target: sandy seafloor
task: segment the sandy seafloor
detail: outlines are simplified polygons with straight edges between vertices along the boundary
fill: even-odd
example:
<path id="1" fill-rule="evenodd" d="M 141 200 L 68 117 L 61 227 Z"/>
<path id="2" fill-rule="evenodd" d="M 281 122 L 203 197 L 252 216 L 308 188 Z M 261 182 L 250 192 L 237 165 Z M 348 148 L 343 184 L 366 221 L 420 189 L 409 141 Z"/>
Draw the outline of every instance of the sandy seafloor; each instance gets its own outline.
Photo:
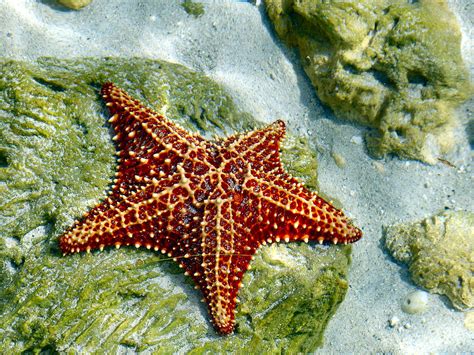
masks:
<path id="1" fill-rule="evenodd" d="M 402 312 L 400 302 L 410 292 L 418 288 L 410 282 L 406 267 L 396 264 L 382 248 L 382 226 L 395 223 L 416 221 L 446 209 L 474 210 L 473 157 L 464 130 L 460 130 L 458 149 L 448 158 L 456 168 L 440 163 L 435 166 L 390 157 L 383 160 L 375 160 L 368 156 L 361 140 L 366 129 L 335 118 L 332 113 L 321 105 L 301 66 L 296 52 L 285 47 L 276 38 L 260 3 L 217 0 L 200 1 L 205 4 L 205 14 L 197 19 L 185 13 L 178 0 L 96 0 L 88 7 L 80 11 L 67 11 L 48 0 L 0 0 L 0 56 L 31 61 L 42 55 L 63 58 L 87 56 L 136 56 L 162 59 L 180 63 L 206 74 L 227 88 L 241 109 L 249 112 L 264 123 L 283 117 L 293 134 L 309 136 L 313 146 L 319 153 L 319 178 L 321 190 L 341 201 L 346 211 L 364 231 L 364 238 L 354 245 L 349 292 L 325 332 L 325 345 L 317 351 L 323 353 L 362 353 L 370 351 L 402 353 L 449 352 L 474 352 L 474 333 L 464 327 L 464 314 L 451 308 L 446 298 L 429 294 L 429 311 L 420 315 L 409 315 Z M 474 72 L 473 43 L 474 0 L 450 0 L 450 4 L 460 20 L 464 35 L 463 54 L 472 76 Z M 472 99 L 458 111 L 465 118 L 472 114 L 474 103 Z M 347 162 L 345 168 L 338 168 L 331 153 L 341 154 Z M 392 328 L 387 323 L 394 315 L 400 319 L 400 326 Z"/>

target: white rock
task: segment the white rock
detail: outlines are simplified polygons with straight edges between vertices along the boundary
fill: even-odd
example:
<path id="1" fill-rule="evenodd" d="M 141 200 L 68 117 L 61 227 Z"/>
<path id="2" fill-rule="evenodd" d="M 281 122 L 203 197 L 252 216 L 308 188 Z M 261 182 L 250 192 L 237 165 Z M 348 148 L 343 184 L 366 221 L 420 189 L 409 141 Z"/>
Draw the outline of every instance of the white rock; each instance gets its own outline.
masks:
<path id="1" fill-rule="evenodd" d="M 400 322 L 400 320 L 397 316 L 393 316 L 389 321 L 389 324 L 391 328 L 395 328 Z"/>
<path id="2" fill-rule="evenodd" d="M 407 295 L 402 302 L 401 308 L 405 313 L 414 314 L 418 313 L 422 313 L 427 310 L 428 306 L 428 293 L 420 290 L 412 292 Z"/>
<path id="3" fill-rule="evenodd" d="M 363 143 L 363 138 L 360 136 L 353 136 L 352 138 L 351 136 L 350 142 L 354 144 L 358 144 L 359 145 Z"/>

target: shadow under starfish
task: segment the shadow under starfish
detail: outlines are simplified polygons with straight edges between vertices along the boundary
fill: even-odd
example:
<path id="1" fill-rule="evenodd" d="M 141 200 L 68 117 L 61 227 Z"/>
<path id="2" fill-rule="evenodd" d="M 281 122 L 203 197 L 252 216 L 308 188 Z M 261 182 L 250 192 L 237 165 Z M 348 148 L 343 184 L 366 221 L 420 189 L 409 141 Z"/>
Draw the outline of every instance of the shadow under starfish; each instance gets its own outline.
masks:
<path id="1" fill-rule="evenodd" d="M 112 83 L 105 83 L 102 89 L 102 95 L 112 115 L 110 121 L 116 134 L 113 138 L 118 147 L 118 167 L 114 184 L 107 198 L 88 212 L 60 237 L 60 246 L 64 255 L 112 246 L 132 245 L 162 252 L 175 260 L 195 282 L 203 294 L 213 323 L 217 331 L 222 334 L 232 333 L 235 326 L 234 312 L 243 276 L 259 246 L 275 242 L 312 241 L 348 244 L 359 240 L 363 234 L 344 214 L 285 172 L 280 160 L 280 144 L 285 134 L 285 123 L 280 120 L 262 129 L 213 141 L 206 140 L 198 134 L 191 134 L 161 115 L 144 106 Z"/>

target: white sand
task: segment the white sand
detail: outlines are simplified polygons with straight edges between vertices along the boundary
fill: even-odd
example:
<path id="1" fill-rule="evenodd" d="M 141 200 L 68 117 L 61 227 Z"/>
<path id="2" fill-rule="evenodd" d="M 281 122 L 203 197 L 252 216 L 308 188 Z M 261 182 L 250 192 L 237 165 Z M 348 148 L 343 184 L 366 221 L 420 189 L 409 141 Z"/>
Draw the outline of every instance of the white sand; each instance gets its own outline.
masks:
<path id="1" fill-rule="evenodd" d="M 474 334 L 463 327 L 463 312 L 454 311 L 444 297 L 429 295 L 429 311 L 420 315 L 407 315 L 401 311 L 400 303 L 405 296 L 417 288 L 409 280 L 407 269 L 393 262 L 381 247 L 382 226 L 394 223 L 416 221 L 446 208 L 473 210 L 474 192 L 471 151 L 465 139 L 460 138 L 460 149 L 449 159 L 457 168 L 441 164 L 432 166 L 390 158 L 376 162 L 367 155 L 363 144 L 357 143 L 366 129 L 342 122 L 322 107 L 302 69 L 297 54 L 277 41 L 266 19 L 262 17 L 263 8 L 244 2 L 216 0 L 205 1 L 205 15 L 197 19 L 186 14 L 177 0 L 136 1 L 124 0 L 95 0 L 92 5 L 78 12 L 65 11 L 52 0 L 0 0 L 0 52 L 2 56 L 31 60 L 43 55 L 64 58 L 83 56 L 137 56 L 163 59 L 178 62 L 203 72 L 226 86 L 242 109 L 250 112 L 260 120 L 268 122 L 280 117 L 285 119 L 294 134 L 308 135 L 319 153 L 321 190 L 341 201 L 348 212 L 364 230 L 364 238 L 354 246 L 353 261 L 348 295 L 327 329 L 325 345 L 319 352 L 326 353 L 379 351 L 396 353 L 474 351 Z M 472 28 L 474 9 L 473 2 L 451 0 L 450 4 L 463 22 L 464 37 L 463 50 L 473 74 Z M 344 169 L 338 168 L 331 156 L 332 152 L 342 155 L 348 163 Z M 464 116 L 472 114 L 474 103 L 472 99 L 460 112 Z M 399 327 L 391 328 L 388 322 L 395 316 L 400 319 Z"/>

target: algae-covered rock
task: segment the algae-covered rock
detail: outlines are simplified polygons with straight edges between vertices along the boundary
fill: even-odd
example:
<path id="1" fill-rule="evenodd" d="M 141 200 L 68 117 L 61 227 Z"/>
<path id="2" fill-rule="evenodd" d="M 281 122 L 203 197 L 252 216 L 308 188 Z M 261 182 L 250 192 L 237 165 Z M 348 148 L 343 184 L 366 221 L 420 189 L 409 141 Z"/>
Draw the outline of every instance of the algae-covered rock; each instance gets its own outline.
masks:
<path id="1" fill-rule="evenodd" d="M 436 163 L 439 155 L 449 151 L 453 144 L 453 129 L 456 124 L 454 108 L 472 93 L 467 70 L 463 64 L 460 52 L 460 31 L 455 18 L 448 8 L 445 1 L 435 0 L 408 1 L 404 0 L 355 0 L 335 1 L 313 0 L 265 0 L 266 9 L 278 35 L 291 45 L 299 48 L 305 70 L 312 82 L 320 99 L 331 107 L 337 115 L 376 128 L 375 132 L 367 136 L 367 145 L 370 152 L 378 158 L 391 152 L 405 158 L 421 160 L 430 163 Z"/>
<path id="2" fill-rule="evenodd" d="M 58 0 L 58 2 L 62 5 L 66 7 L 74 10 L 78 10 L 88 5 L 93 1 L 91 0 Z"/>
<path id="3" fill-rule="evenodd" d="M 220 87 L 205 77 L 176 64 L 140 59 L 92 59 L 70 60 L 41 59 L 33 64 L 11 61 L 0 61 L 0 325 L 1 350 L 10 354 L 26 351 L 93 352 L 97 351 L 204 352 L 254 352 L 311 351 L 321 344 L 324 327 L 344 297 L 347 287 L 347 271 L 350 260 L 350 247 L 323 247 L 293 244 L 263 247 L 252 263 L 252 268 L 245 276 L 236 315 L 237 329 L 234 335 L 223 337 L 216 335 L 208 319 L 206 307 L 199 302 L 201 295 L 173 261 L 146 250 L 125 249 L 61 257 L 56 239 L 75 219 L 104 197 L 114 174 L 114 150 L 107 122 L 108 112 L 99 95 L 101 82 L 112 81 L 145 103 L 188 128 L 209 136 L 247 130 L 257 125 L 250 115 L 239 112 Z M 301 166 L 299 159 L 315 165 L 315 157 L 304 140 L 291 137 L 284 148 L 283 160 L 291 173 L 305 178 L 309 185 L 316 185 L 315 167 Z"/>
<path id="4" fill-rule="evenodd" d="M 404 263 L 408 264 L 412 280 L 418 285 L 432 292 L 446 295 L 450 300 L 455 308 L 462 310 L 474 308 L 474 213 L 460 211 L 456 212 L 445 212 L 413 224 L 391 226 L 386 229 L 385 246 L 395 259 Z"/>

